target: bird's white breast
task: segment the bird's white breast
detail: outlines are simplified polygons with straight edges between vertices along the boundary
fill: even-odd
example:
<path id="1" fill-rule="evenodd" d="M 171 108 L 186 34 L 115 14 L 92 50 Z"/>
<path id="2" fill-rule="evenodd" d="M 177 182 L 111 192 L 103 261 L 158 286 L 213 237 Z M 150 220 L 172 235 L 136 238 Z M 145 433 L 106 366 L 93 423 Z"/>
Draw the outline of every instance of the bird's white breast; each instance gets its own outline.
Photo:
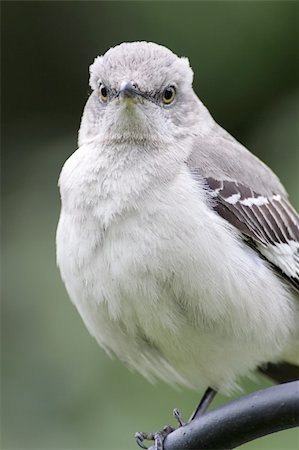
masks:
<path id="1" fill-rule="evenodd" d="M 194 387 L 208 385 L 224 389 L 232 387 L 236 376 L 254 368 L 258 363 L 276 359 L 288 343 L 294 319 L 290 294 L 261 258 L 244 244 L 231 226 L 215 213 L 207 203 L 205 191 L 193 179 L 183 163 L 172 179 L 153 186 L 154 180 L 146 190 L 147 175 L 133 166 L 130 173 L 112 173 L 107 177 L 107 160 L 99 162 L 94 150 L 83 148 L 73 154 L 64 167 L 60 180 L 62 210 L 57 233 L 57 260 L 67 289 L 89 330 L 106 350 L 115 353 L 124 361 L 148 377 L 157 376 L 171 383 L 179 383 Z"/>

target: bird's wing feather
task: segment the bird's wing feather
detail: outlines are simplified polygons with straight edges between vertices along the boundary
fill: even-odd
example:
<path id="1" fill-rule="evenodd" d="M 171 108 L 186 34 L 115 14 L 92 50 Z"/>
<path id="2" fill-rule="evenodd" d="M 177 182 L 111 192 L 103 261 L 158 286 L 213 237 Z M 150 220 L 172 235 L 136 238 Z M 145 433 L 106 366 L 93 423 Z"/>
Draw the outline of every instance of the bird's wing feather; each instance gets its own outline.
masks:
<path id="1" fill-rule="evenodd" d="M 215 123 L 209 134 L 203 138 L 197 137 L 194 140 L 193 149 L 186 162 L 190 169 L 194 168 L 199 171 L 203 177 L 210 177 L 216 180 L 228 180 L 240 182 L 245 186 L 251 187 L 254 191 L 261 195 L 279 194 L 286 197 L 287 193 L 277 177 L 270 168 L 255 156 L 217 124 Z"/>
<path id="2" fill-rule="evenodd" d="M 206 179 L 209 193 L 214 200 L 214 207 L 215 211 L 239 230 L 254 243 L 257 250 L 268 260 L 282 272 L 297 289 L 299 289 L 299 216 L 287 199 L 279 194 L 274 194 L 270 196 L 259 195 L 251 189 L 237 182 L 222 180 L 216 180 L 210 177 Z"/>
<path id="3" fill-rule="evenodd" d="M 195 177 L 206 182 L 208 191 L 213 200 L 212 204 L 216 212 L 238 229 L 257 251 L 282 273 L 295 288 L 299 290 L 299 217 L 297 213 L 288 201 L 286 192 L 276 176 L 272 171 L 227 133 L 215 124 L 219 132 L 216 133 L 217 139 L 206 140 L 204 146 L 198 142 L 187 163 L 190 171 Z"/>

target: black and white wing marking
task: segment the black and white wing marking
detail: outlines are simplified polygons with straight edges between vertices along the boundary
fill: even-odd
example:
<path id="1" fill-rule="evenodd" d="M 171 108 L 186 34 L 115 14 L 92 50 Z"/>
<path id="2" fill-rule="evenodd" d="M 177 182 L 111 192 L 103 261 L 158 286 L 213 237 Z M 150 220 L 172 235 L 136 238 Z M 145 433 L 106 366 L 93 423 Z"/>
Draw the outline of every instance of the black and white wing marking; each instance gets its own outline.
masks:
<path id="1" fill-rule="evenodd" d="M 299 216 L 287 199 L 279 194 L 268 196 L 260 195 L 249 188 L 235 181 L 223 180 L 216 180 L 212 178 L 206 178 L 210 194 L 215 200 L 214 208 L 216 212 L 242 232 L 245 236 L 251 240 L 258 251 L 270 262 L 275 266 L 287 277 L 294 287 L 299 290 Z"/>

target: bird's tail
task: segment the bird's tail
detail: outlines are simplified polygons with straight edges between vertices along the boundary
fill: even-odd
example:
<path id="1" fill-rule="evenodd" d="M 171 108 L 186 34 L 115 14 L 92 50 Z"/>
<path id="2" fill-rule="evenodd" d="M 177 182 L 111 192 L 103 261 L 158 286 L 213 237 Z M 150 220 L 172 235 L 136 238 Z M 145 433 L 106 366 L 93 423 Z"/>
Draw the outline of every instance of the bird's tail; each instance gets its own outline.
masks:
<path id="1" fill-rule="evenodd" d="M 269 363 L 263 366 L 259 367 L 259 372 L 260 372 L 277 383 L 280 384 L 293 381 L 299 380 L 299 366 L 285 362 L 279 363 Z"/>

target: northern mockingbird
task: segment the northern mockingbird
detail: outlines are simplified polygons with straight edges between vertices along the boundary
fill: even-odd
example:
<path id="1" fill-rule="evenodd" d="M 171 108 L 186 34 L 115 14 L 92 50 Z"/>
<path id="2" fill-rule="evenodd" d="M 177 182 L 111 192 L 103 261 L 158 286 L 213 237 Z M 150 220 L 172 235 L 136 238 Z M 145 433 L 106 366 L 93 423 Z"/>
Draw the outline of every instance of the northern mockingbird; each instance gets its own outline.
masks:
<path id="1" fill-rule="evenodd" d="M 127 365 L 137 370 L 150 380 L 159 378 L 168 383 L 184 385 L 190 388 L 210 387 L 210 394 L 216 390 L 228 393 L 237 387 L 238 378 L 265 364 L 285 361 L 299 365 L 299 220 L 296 212 L 289 203 L 285 189 L 272 171 L 216 123 L 192 89 L 193 73 L 186 58 L 180 58 L 164 47 L 153 43 L 133 42 L 120 44 L 95 59 L 90 69 L 90 84 L 92 91 L 84 110 L 79 135 L 79 147 L 64 164 L 59 181 L 62 205 L 57 234 L 57 261 L 67 290 L 89 331 L 108 353 L 115 354 Z"/>

